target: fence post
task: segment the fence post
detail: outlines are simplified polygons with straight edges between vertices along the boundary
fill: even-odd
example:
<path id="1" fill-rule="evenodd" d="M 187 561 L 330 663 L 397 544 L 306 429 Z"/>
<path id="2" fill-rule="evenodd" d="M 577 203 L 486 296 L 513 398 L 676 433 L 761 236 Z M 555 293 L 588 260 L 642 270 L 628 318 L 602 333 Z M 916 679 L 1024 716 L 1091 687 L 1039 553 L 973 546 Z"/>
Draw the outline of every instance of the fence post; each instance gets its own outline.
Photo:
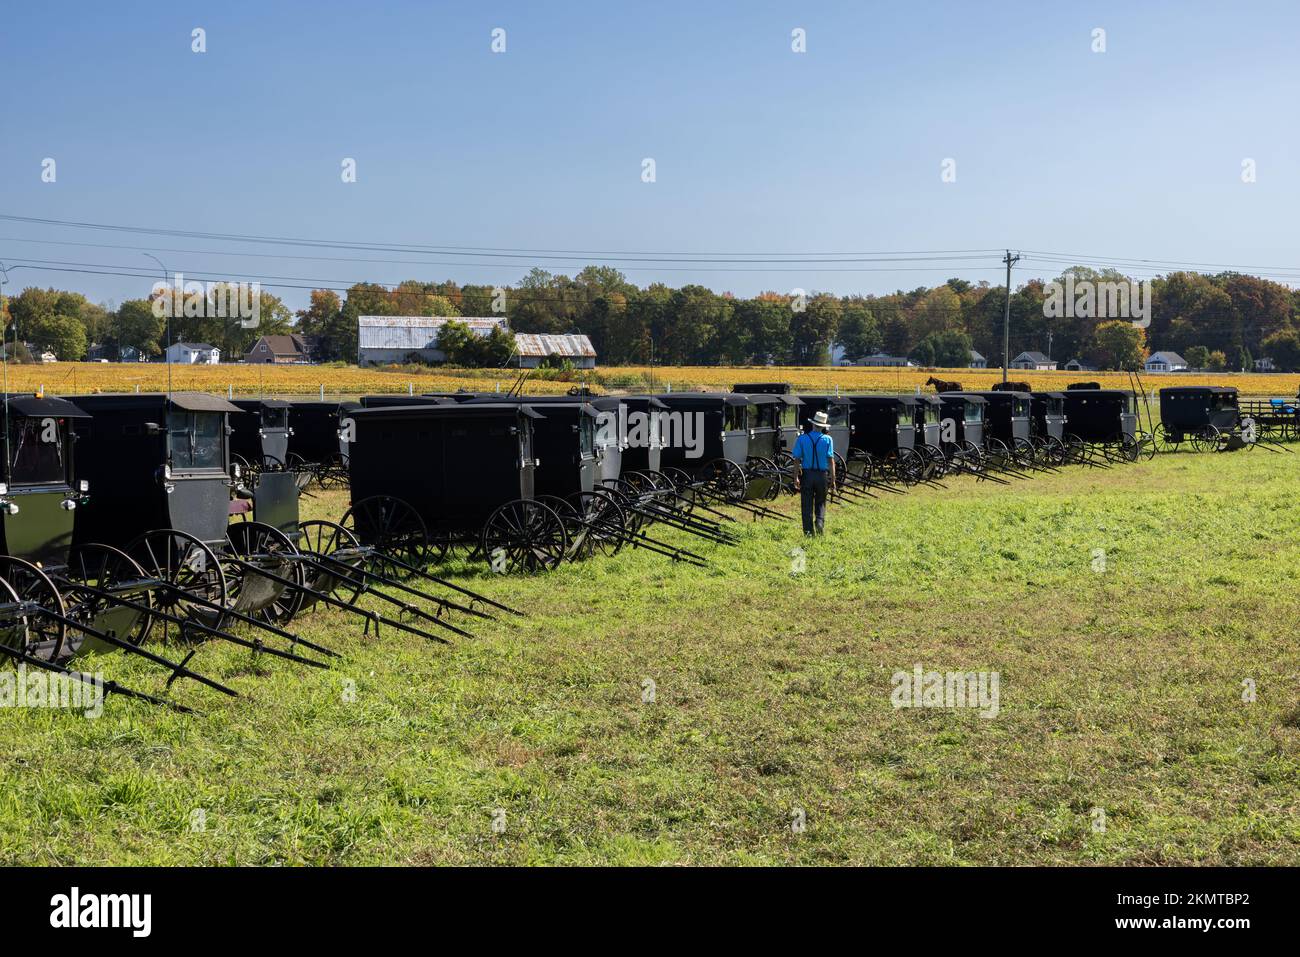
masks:
<path id="1" fill-rule="evenodd" d="M 233 399 L 233 383 L 228 384 L 228 399 Z"/>
<path id="2" fill-rule="evenodd" d="M 413 395 L 413 382 L 408 382 L 408 395 Z"/>
<path id="3" fill-rule="evenodd" d="M 320 400 L 323 401 L 325 397 L 325 392 L 323 382 L 319 386 L 320 392 Z"/>

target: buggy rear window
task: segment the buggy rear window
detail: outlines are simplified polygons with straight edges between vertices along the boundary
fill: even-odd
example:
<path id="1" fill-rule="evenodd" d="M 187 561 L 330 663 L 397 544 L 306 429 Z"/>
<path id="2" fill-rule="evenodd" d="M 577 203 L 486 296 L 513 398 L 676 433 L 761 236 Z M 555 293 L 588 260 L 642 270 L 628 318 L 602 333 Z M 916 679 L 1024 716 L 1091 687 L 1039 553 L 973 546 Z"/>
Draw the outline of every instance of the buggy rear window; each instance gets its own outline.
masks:
<path id="1" fill-rule="evenodd" d="M 64 437 L 63 421 L 48 417 L 43 419 L 16 417 L 11 419 L 9 429 L 9 465 L 8 480 L 12 485 L 58 483 L 66 481 L 66 472 L 63 441 Z"/>
<path id="2" fill-rule="evenodd" d="M 964 410 L 964 421 L 968 423 L 978 423 L 983 421 L 983 406 L 975 403 L 966 403 Z"/>
<path id="3" fill-rule="evenodd" d="M 748 429 L 747 414 L 748 406 L 742 405 L 725 405 L 725 420 L 724 431 L 739 431 Z"/>
<path id="4" fill-rule="evenodd" d="M 225 469 L 222 444 L 224 436 L 224 415 L 219 412 L 195 412 L 172 410 L 167 417 L 169 437 L 170 464 L 173 469 L 186 470 L 214 469 L 219 471 Z"/>
<path id="5" fill-rule="evenodd" d="M 263 428 L 276 429 L 283 429 L 287 427 L 288 408 L 284 407 L 269 407 L 263 406 L 261 414 L 261 421 Z"/>

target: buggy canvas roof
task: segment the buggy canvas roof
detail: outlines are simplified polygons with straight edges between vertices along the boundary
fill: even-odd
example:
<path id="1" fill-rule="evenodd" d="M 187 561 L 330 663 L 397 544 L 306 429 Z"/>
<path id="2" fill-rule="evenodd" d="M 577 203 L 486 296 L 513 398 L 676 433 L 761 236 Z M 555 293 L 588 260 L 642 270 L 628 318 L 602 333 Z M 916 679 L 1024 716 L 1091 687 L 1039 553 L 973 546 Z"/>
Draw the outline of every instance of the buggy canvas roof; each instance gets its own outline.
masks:
<path id="1" fill-rule="evenodd" d="M 233 404 L 246 411 L 250 411 L 259 408 L 288 408 L 293 405 L 289 401 L 276 399 L 235 399 Z"/>
<path id="2" fill-rule="evenodd" d="M 545 416 L 525 403 L 489 402 L 467 402 L 451 404 L 427 403 L 422 404 L 400 405 L 357 408 L 351 413 L 357 416 L 369 418 L 392 417 L 400 418 L 445 417 L 480 415 L 486 417 L 507 414 L 521 414 L 534 419 L 541 419 Z"/>
<path id="3" fill-rule="evenodd" d="M 1182 386 L 1180 387 L 1165 387 L 1160 390 L 1161 393 L 1178 394 L 1233 394 L 1238 392 L 1237 387 L 1223 386 Z"/>
<path id="4" fill-rule="evenodd" d="M 93 412 L 94 408 L 115 409 L 152 409 L 170 401 L 170 407 L 187 411 L 238 413 L 243 410 L 218 396 L 197 392 L 174 392 L 170 394 L 156 393 L 98 393 L 76 397 L 77 404 L 85 410 Z"/>
<path id="5" fill-rule="evenodd" d="M 784 404 L 785 397 L 781 394 L 765 393 L 748 393 L 741 396 L 746 400 L 746 404 L 760 405 L 775 404 Z"/>
<path id="6" fill-rule="evenodd" d="M 10 413 L 26 417 L 39 417 L 50 416 L 68 418 L 89 418 L 88 414 L 68 400 L 56 397 L 39 397 L 33 394 L 19 394 L 7 396 L 7 405 Z"/>

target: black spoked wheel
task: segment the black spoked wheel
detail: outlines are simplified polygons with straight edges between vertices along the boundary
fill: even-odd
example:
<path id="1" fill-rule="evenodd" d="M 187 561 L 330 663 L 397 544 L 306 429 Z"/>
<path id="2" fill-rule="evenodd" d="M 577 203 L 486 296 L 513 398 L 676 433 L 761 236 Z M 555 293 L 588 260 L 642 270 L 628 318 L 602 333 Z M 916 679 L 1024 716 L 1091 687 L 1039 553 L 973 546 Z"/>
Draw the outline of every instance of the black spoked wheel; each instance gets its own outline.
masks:
<path id="1" fill-rule="evenodd" d="M 67 609 L 60 591 L 42 569 L 29 562 L 11 556 L 0 556 L 0 578 L 7 582 L 19 601 L 31 605 L 19 617 L 22 623 L 21 634 L 21 649 L 30 655 L 49 661 L 58 661 L 70 652 L 66 644 L 67 628 L 65 623 L 41 613 L 38 609 L 46 609 L 66 617 Z"/>
<path id="2" fill-rule="evenodd" d="M 404 579 L 411 575 L 410 566 L 420 570 L 430 563 L 443 561 L 446 553 L 446 541 L 433 541 L 423 519 L 413 506 L 401 499 L 392 496 L 378 495 L 363 499 L 348 509 L 340 519 L 340 524 L 346 528 L 363 544 L 373 549 L 370 559 L 375 570 L 386 577 Z"/>
<path id="3" fill-rule="evenodd" d="M 915 449 L 905 448 L 894 451 L 889 460 L 888 464 L 895 479 L 906 485 L 916 485 L 922 480 L 925 467 L 922 459 Z"/>
<path id="4" fill-rule="evenodd" d="M 748 485 L 747 477 L 744 468 L 729 459 L 715 459 L 704 469 L 704 489 L 708 495 L 718 500 L 735 503 L 744 500 Z"/>
<path id="5" fill-rule="evenodd" d="M 532 500 L 518 499 L 506 503 L 496 509 L 484 525 L 481 536 L 482 551 L 494 572 L 503 573 L 517 572 L 532 573 L 556 568 L 568 555 L 569 543 L 565 525 L 561 517 L 545 504 Z"/>
<path id="6" fill-rule="evenodd" d="M 1195 451 L 1201 452 L 1219 451 L 1221 434 L 1218 428 L 1212 425 L 1208 425 L 1192 435 L 1192 446 Z"/>
<path id="7" fill-rule="evenodd" d="M 567 503 L 579 516 L 584 527 L 583 549 L 584 557 L 598 554 L 611 557 L 621 549 L 628 535 L 626 513 L 614 494 L 603 490 L 595 490 L 590 492 L 581 492 L 570 496 Z"/>
<path id="8" fill-rule="evenodd" d="M 852 482 L 862 486 L 870 486 L 874 472 L 874 462 L 870 454 L 861 449 L 855 448 L 849 448 L 845 465 L 847 478 Z"/>
<path id="9" fill-rule="evenodd" d="M 305 568 L 304 586 L 313 591 L 323 593 L 352 606 L 364 591 L 367 551 L 354 534 L 340 524 L 322 520 L 310 520 L 299 524 L 300 538 L 297 546 L 304 555 L 317 557 L 319 563 Z M 309 608 L 318 600 L 308 593 L 303 595 L 303 608 Z"/>
<path id="10" fill-rule="evenodd" d="M 264 523 L 252 521 L 230 524 L 227 535 L 229 548 L 228 555 L 223 555 L 233 607 L 246 614 L 255 615 L 272 624 L 282 625 L 292 620 L 302 607 L 305 576 L 302 563 L 297 560 L 297 549 L 287 535 L 279 529 Z M 287 584 L 276 579 L 285 579 L 293 584 Z"/>
<path id="11" fill-rule="evenodd" d="M 211 547 L 190 534 L 177 529 L 157 529 L 139 536 L 125 550 L 147 574 L 158 580 L 155 596 L 155 607 L 176 617 L 200 622 L 210 627 L 221 629 L 230 605 L 227 579 L 218 556 Z M 184 630 L 180 625 L 162 619 L 160 623 L 165 641 L 175 635 L 182 638 L 199 638 L 199 633 Z"/>
<path id="12" fill-rule="evenodd" d="M 88 544 L 72 549 L 66 573 L 67 585 L 65 590 L 70 602 L 70 616 L 102 632 L 112 633 L 117 637 L 139 646 L 148 640 L 154 621 L 153 613 L 154 595 L 146 580 L 149 576 L 141 566 L 123 551 L 107 545 Z"/>

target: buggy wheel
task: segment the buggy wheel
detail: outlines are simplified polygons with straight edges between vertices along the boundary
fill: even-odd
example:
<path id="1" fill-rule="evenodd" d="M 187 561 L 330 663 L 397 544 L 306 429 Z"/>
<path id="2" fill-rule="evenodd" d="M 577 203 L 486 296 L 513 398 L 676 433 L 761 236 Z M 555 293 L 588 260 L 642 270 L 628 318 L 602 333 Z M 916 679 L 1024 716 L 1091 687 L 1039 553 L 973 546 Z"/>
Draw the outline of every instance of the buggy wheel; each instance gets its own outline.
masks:
<path id="1" fill-rule="evenodd" d="M 845 466 L 845 473 L 848 479 L 862 486 L 869 486 L 872 480 L 874 469 L 874 464 L 870 455 L 861 449 L 849 447 L 847 460 Z"/>
<path id="2" fill-rule="evenodd" d="M 299 492 L 304 492 L 314 480 L 319 483 L 316 468 L 296 453 L 289 453 L 286 459 L 287 469 L 295 473 L 295 482 Z"/>
<path id="3" fill-rule="evenodd" d="M 363 592 L 365 586 L 352 584 L 329 572 L 334 563 L 347 567 L 338 569 L 339 573 L 360 582 L 365 583 L 366 551 L 352 532 L 337 523 L 321 520 L 312 520 L 299 523 L 300 538 L 298 545 L 299 551 L 306 555 L 327 558 L 330 562 L 304 568 L 304 585 L 313 591 L 325 593 L 352 606 Z M 316 603 L 316 598 L 308 592 L 303 594 L 303 609 L 309 608 Z"/>
<path id="4" fill-rule="evenodd" d="M 234 607 L 247 614 L 253 614 L 272 624 L 282 625 L 290 621 L 302 609 L 305 577 L 302 563 L 296 560 L 297 549 L 287 535 L 279 529 L 261 522 L 232 523 L 226 532 L 231 555 L 240 559 L 245 565 L 226 561 L 229 593 Z M 294 585 L 287 585 L 256 573 L 255 568 L 260 568 L 280 578 L 290 579 Z"/>
<path id="5" fill-rule="evenodd" d="M 681 469 L 671 467 L 664 470 L 661 474 L 672 483 L 673 493 L 675 497 L 674 504 L 676 508 L 688 514 L 693 511 L 698 487 L 690 475 Z"/>
<path id="6" fill-rule="evenodd" d="M 709 463 L 704 472 L 704 489 L 710 497 L 728 502 L 736 503 L 744 500 L 748 485 L 747 477 L 743 468 L 733 461 L 720 458 Z"/>
<path id="7" fill-rule="evenodd" d="M 588 529 L 577 509 L 568 501 L 561 497 L 552 495 L 536 495 L 534 500 L 550 508 L 563 522 L 568 542 L 566 557 L 569 561 L 575 561 L 588 555 L 586 537 Z"/>
<path id="8" fill-rule="evenodd" d="M 1059 438 L 1055 436 L 1049 436 L 1044 441 L 1044 454 L 1048 463 L 1054 465 L 1064 465 L 1067 459 L 1067 448 L 1064 442 Z"/>
<path id="9" fill-rule="evenodd" d="M 20 602 L 28 602 L 66 617 L 67 611 L 64 601 L 57 587 L 39 567 L 22 559 L 9 556 L 0 556 L 0 578 L 7 582 Z M 49 661 L 56 661 L 70 656 L 73 650 L 65 646 L 67 635 L 66 624 L 35 611 L 22 613 L 21 650 L 30 655 Z"/>
<path id="10" fill-rule="evenodd" d="M 627 538 L 626 515 L 615 496 L 604 490 L 596 490 L 591 492 L 582 492 L 571 495 L 567 501 L 580 517 L 585 527 L 584 546 L 586 555 L 598 554 L 612 556 L 620 550 Z"/>
<path id="11" fill-rule="evenodd" d="M 406 565 L 421 569 L 431 563 L 441 562 L 446 555 L 447 541 L 433 542 L 423 519 L 413 506 L 398 497 L 378 495 L 365 498 L 351 506 L 340 519 L 340 524 L 351 532 L 359 541 L 373 549 L 371 562 L 376 571 L 388 578 L 405 579 L 411 576 L 410 570 L 384 558 L 391 556 Z"/>
<path id="12" fill-rule="evenodd" d="M 158 529 L 145 533 L 134 540 L 125 550 L 147 574 L 156 577 L 165 587 L 158 587 L 154 602 L 155 607 L 174 616 L 199 622 L 215 629 L 221 629 L 229 606 L 228 582 L 218 556 L 208 545 L 190 534 L 177 529 Z M 189 637 L 183 627 L 163 619 L 161 623 L 164 640 L 169 639 L 174 627 L 178 638 Z"/>
<path id="13" fill-rule="evenodd" d="M 520 571 L 528 573 L 557 568 L 567 555 L 569 543 L 563 520 L 547 505 L 533 500 L 517 499 L 498 506 L 484 525 L 481 535 L 482 550 L 494 572 L 503 573 Z"/>
<path id="14" fill-rule="evenodd" d="M 1176 452 L 1183 440 L 1182 432 L 1173 432 L 1167 429 L 1163 422 L 1157 424 L 1153 435 L 1155 448 L 1161 452 Z"/>
<path id="15" fill-rule="evenodd" d="M 74 601 L 70 616 L 103 632 L 111 632 L 119 638 L 141 646 L 148 640 L 155 619 L 151 613 L 154 603 L 153 593 L 145 581 L 149 576 L 142 567 L 123 551 L 108 545 L 87 544 L 72 549 L 65 575 L 67 579 L 66 592 Z M 150 610 L 141 610 L 117 604 L 106 598 L 90 593 L 80 586 L 88 586 L 114 595 Z"/>
<path id="16" fill-rule="evenodd" d="M 1221 434 L 1217 427 L 1209 424 L 1192 435 L 1192 444 L 1195 451 L 1202 452 L 1218 451 L 1220 447 L 1220 438 Z"/>
<path id="17" fill-rule="evenodd" d="M 906 485 L 916 485 L 921 481 L 925 467 L 920 455 L 913 448 L 905 448 L 894 451 L 888 463 L 895 477 Z"/>
<path id="18" fill-rule="evenodd" d="M 1012 453 L 1013 459 L 1020 464 L 1026 466 L 1031 466 L 1035 464 L 1036 457 L 1034 447 L 1028 440 L 1022 437 L 1017 437 L 1013 440 Z"/>
<path id="19" fill-rule="evenodd" d="M 1112 439 L 1115 447 L 1117 456 L 1124 461 L 1131 463 L 1138 461 L 1141 453 L 1141 446 L 1135 437 L 1127 433 L 1120 433 Z"/>

